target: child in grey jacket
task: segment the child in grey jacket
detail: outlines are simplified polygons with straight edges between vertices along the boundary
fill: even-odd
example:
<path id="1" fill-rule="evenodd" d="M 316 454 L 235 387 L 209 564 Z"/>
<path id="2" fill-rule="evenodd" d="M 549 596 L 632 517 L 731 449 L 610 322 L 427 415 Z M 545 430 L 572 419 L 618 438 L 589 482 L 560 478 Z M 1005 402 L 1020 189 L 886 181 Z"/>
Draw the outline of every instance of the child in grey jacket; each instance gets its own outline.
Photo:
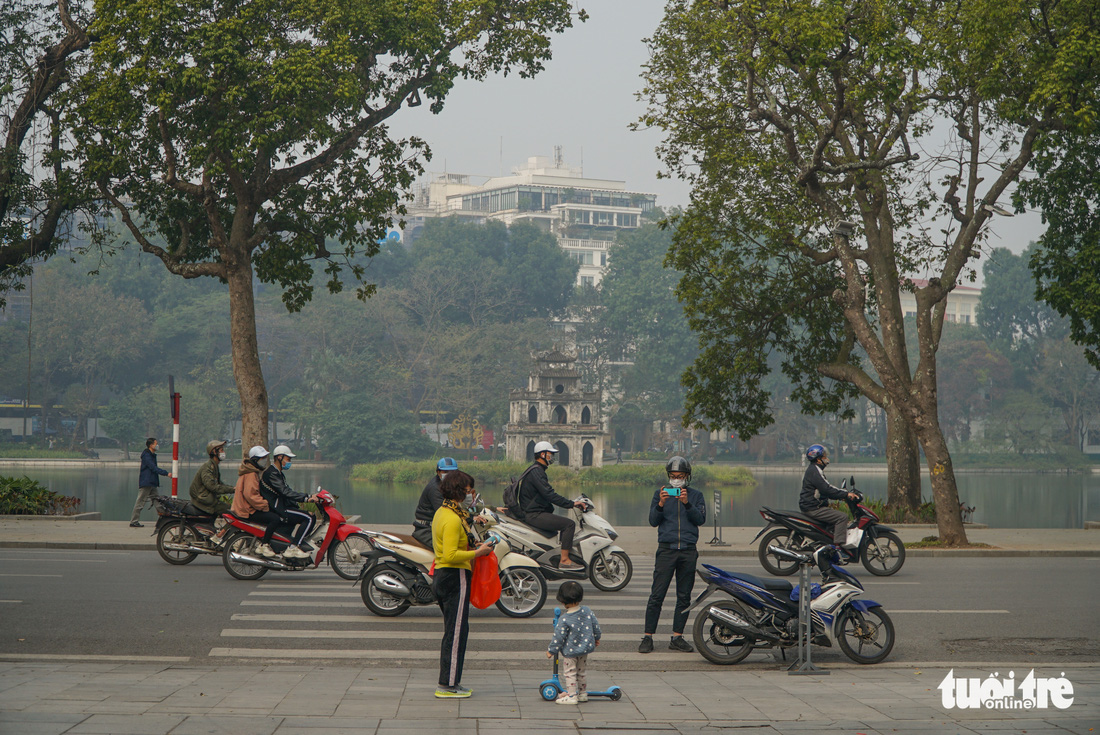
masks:
<path id="1" fill-rule="evenodd" d="M 554 701 L 558 704 L 575 704 L 588 701 L 586 686 L 586 672 L 587 656 L 600 644 L 601 630 L 596 616 L 589 607 L 580 604 L 583 599 L 583 589 L 578 582 L 566 581 L 559 589 L 556 599 L 565 606 L 565 611 L 558 620 L 547 653 L 548 659 L 560 653 L 562 666 L 562 678 L 565 691 Z"/>

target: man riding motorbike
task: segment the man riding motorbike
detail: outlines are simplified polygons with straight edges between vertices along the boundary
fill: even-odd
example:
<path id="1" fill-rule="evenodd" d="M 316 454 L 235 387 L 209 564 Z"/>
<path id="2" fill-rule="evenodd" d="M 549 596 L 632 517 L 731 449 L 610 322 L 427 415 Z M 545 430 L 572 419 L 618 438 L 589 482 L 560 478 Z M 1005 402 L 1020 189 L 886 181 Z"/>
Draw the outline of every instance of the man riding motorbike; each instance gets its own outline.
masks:
<path id="1" fill-rule="evenodd" d="M 278 555 L 270 546 L 271 539 L 279 525 L 285 527 L 291 536 L 292 543 L 282 554 L 288 558 L 309 558 L 310 554 L 303 546 L 313 527 L 315 519 L 312 514 L 299 509 L 299 503 L 316 501 L 314 497 L 295 491 L 287 484 L 284 471 L 290 468 L 294 455 L 286 445 L 279 445 L 272 451 L 272 462 L 262 471 L 260 479 L 260 493 L 268 503 L 270 510 L 280 518 L 281 523 L 277 524 L 269 523 L 261 543 L 257 548 L 257 553 L 266 557 L 274 557 Z"/>
<path id="2" fill-rule="evenodd" d="M 821 444 L 814 444 L 807 449 L 806 454 L 809 464 L 804 475 L 799 501 L 799 509 L 803 514 L 820 521 L 827 526 L 831 525 L 835 545 L 842 551 L 840 563 L 845 563 L 852 558 L 852 551 L 843 548 L 847 534 L 848 517 L 844 512 L 830 508 L 828 500 L 857 499 L 857 495 L 831 485 L 825 477 L 824 470 L 829 463 L 826 449 Z"/>
<path id="3" fill-rule="evenodd" d="M 235 492 L 235 488 L 221 482 L 219 464 L 226 457 L 224 449 L 227 443 L 223 440 L 211 440 L 206 447 L 208 461 L 202 465 L 193 479 L 189 489 L 191 503 L 200 510 L 213 515 L 219 515 L 230 509 L 230 502 L 226 496 L 232 496 Z"/>
<path id="4" fill-rule="evenodd" d="M 573 502 L 556 493 L 547 479 L 546 469 L 554 460 L 559 450 L 547 441 L 540 441 L 534 447 L 534 455 L 535 463 L 523 478 L 518 494 L 519 505 L 524 514 L 524 522 L 531 526 L 547 532 L 560 532 L 562 548 L 559 568 L 565 570 L 580 570 L 582 565 L 571 561 L 570 557 L 576 525 L 572 519 L 554 514 L 554 506 L 565 508 L 577 507 L 581 508 L 586 507 L 582 501 Z"/>
<path id="5" fill-rule="evenodd" d="M 444 499 L 440 490 L 440 483 L 449 472 L 458 471 L 457 461 L 450 457 L 443 457 L 438 462 L 435 476 L 424 487 L 414 514 L 414 529 L 411 535 L 425 547 L 431 549 L 433 545 L 431 524 L 436 512 L 443 504 Z"/>

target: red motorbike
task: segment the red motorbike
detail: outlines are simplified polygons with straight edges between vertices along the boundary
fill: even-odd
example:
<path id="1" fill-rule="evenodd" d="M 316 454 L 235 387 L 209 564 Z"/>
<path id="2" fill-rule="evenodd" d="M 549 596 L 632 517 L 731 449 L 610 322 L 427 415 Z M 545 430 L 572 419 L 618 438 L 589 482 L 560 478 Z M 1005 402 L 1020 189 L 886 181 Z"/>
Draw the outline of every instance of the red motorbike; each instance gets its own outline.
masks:
<path id="1" fill-rule="evenodd" d="M 256 552 L 266 531 L 266 526 L 228 513 L 222 515 L 234 529 L 225 531 L 229 535 L 223 546 L 223 566 L 234 578 L 245 580 L 257 580 L 270 570 L 298 571 L 317 566 L 327 557 L 332 568 L 340 577 L 350 580 L 358 579 L 365 557 L 373 549 L 370 540 L 359 527 L 349 524 L 344 517 L 334 506 L 335 498 L 329 491 L 318 488 L 316 504 L 322 515 L 321 520 L 306 541 L 313 546 L 309 558 L 267 558 Z M 270 543 L 273 549 L 280 554 L 290 545 L 291 540 L 281 527 L 272 537 Z"/>

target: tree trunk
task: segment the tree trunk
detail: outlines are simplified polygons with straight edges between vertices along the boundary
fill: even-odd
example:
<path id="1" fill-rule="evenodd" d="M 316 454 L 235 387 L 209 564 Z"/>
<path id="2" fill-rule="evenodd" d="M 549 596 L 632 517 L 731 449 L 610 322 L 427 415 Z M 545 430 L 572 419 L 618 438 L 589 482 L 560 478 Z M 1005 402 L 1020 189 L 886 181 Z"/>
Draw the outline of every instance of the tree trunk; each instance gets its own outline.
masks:
<path id="1" fill-rule="evenodd" d="M 921 488 L 920 459 L 916 435 L 901 412 L 888 400 L 884 407 L 887 429 L 886 454 L 887 464 L 888 492 L 887 505 L 893 508 L 903 509 L 914 514 L 921 504 Z"/>
<path id="2" fill-rule="evenodd" d="M 938 422 L 934 420 L 919 432 L 920 441 L 928 462 L 934 501 L 936 506 L 936 518 L 940 543 L 950 545 L 964 545 L 968 543 L 962 520 L 957 486 L 949 451 Z"/>
<path id="3" fill-rule="evenodd" d="M 241 256 L 235 263 L 226 265 L 226 270 L 230 301 L 231 348 L 234 375 L 241 404 L 242 428 L 242 452 L 246 453 L 251 446 L 258 445 L 271 449 L 268 445 L 268 398 L 259 358 L 253 287 L 253 273 L 250 259 Z"/>

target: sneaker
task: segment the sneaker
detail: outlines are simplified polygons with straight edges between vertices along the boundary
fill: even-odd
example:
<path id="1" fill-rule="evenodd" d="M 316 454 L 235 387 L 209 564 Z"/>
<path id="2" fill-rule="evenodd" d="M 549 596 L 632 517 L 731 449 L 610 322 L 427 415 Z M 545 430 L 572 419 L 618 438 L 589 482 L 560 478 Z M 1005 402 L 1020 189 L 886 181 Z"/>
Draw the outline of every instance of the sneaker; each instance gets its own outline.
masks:
<path id="1" fill-rule="evenodd" d="M 216 535 L 211 536 L 209 540 L 210 544 L 215 548 L 220 548 L 225 541 L 225 536 L 220 536 Z"/>
<path id="2" fill-rule="evenodd" d="M 438 686 L 434 694 L 435 698 L 466 698 L 470 697 L 472 692 L 469 690 L 461 690 L 457 687 L 443 686 Z"/>
<path id="3" fill-rule="evenodd" d="M 463 695 L 468 696 L 472 694 L 472 689 L 465 687 L 461 685 L 456 685 L 453 689 L 458 693 Z"/>
<path id="4" fill-rule="evenodd" d="M 695 651 L 694 650 L 693 646 L 685 640 L 683 636 L 673 636 L 670 641 L 669 648 L 671 650 L 686 652 L 690 653 Z"/>
<path id="5" fill-rule="evenodd" d="M 577 694 L 577 702 L 588 702 L 588 694 L 585 692 L 581 692 Z"/>
<path id="6" fill-rule="evenodd" d="M 310 558 L 310 554 L 298 547 L 290 546 L 282 553 L 285 558 L 291 558 L 306 559 Z"/>
<path id="7" fill-rule="evenodd" d="M 142 523 L 135 521 L 129 524 L 130 527 L 137 528 L 141 528 L 145 526 Z"/>
<path id="8" fill-rule="evenodd" d="M 575 695 L 563 693 L 554 700 L 556 704 L 573 705 L 578 703 L 578 697 Z"/>
<path id="9" fill-rule="evenodd" d="M 575 562 L 569 561 L 571 562 L 559 562 L 558 568 L 562 570 L 573 571 L 577 571 L 583 569 L 583 565 Z"/>
<path id="10" fill-rule="evenodd" d="M 644 636 L 638 648 L 638 653 L 644 654 L 651 653 L 654 649 L 652 638 L 651 636 Z"/>
<path id="11" fill-rule="evenodd" d="M 272 548 L 269 544 L 261 544 L 256 548 L 256 552 L 261 556 L 269 558 L 273 558 L 278 555 Z"/>

